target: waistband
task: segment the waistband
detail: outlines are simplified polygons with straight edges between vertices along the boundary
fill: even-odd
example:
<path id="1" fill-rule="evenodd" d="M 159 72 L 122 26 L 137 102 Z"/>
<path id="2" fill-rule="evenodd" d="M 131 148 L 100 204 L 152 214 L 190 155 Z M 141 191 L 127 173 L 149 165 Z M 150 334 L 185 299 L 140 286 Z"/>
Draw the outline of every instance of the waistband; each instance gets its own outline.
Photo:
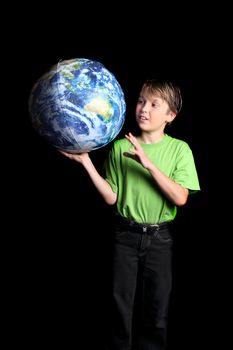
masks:
<path id="1" fill-rule="evenodd" d="M 171 223 L 172 222 L 163 222 L 159 224 L 151 224 L 137 223 L 133 221 L 123 217 L 119 215 L 116 215 L 116 224 L 120 226 L 121 227 L 133 232 L 144 234 L 153 234 L 158 231 L 164 229 L 169 228 Z"/>

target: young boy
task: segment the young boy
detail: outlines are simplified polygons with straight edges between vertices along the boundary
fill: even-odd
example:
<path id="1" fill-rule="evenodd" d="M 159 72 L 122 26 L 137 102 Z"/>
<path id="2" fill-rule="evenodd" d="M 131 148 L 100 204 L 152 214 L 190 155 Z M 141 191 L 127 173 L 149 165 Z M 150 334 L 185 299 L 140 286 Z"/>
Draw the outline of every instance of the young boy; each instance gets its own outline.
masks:
<path id="1" fill-rule="evenodd" d="M 139 313 L 140 326 L 137 330 L 137 345 L 141 350 L 156 349 L 166 349 L 167 327 L 167 320 L 172 281 L 172 237 L 170 224 L 176 216 L 177 208 L 185 204 L 190 193 L 200 190 L 196 168 L 191 149 L 186 142 L 171 137 L 165 133 L 165 127 L 172 122 L 180 111 L 182 106 L 182 98 L 180 88 L 168 81 L 162 81 L 153 79 L 145 82 L 142 86 L 136 107 L 136 121 L 141 133 L 137 138 L 130 133 L 123 139 L 115 141 L 105 163 L 105 176 L 103 177 L 98 173 L 87 153 L 77 154 L 62 153 L 71 159 L 81 163 L 86 170 L 95 186 L 108 205 L 115 205 L 116 211 L 116 221 L 114 237 L 113 262 L 113 317 L 110 349 L 121 350 L 132 349 L 132 330 L 136 292 L 138 302 L 140 306 Z"/>

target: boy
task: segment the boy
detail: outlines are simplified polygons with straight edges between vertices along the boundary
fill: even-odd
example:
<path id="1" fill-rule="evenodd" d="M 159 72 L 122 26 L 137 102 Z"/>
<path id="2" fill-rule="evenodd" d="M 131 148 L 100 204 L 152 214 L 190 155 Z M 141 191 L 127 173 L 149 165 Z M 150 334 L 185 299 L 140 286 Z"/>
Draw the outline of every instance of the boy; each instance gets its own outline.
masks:
<path id="1" fill-rule="evenodd" d="M 172 122 L 180 111 L 182 106 L 182 98 L 180 88 L 168 81 L 163 81 L 152 79 L 145 82 L 142 87 L 136 106 L 136 121 L 140 131 L 140 136 L 136 137 L 130 133 L 123 139 L 115 141 L 105 163 L 105 176 L 103 177 L 98 173 L 87 153 L 77 154 L 62 153 L 68 157 L 82 164 L 86 170 L 95 186 L 108 205 L 115 205 L 116 211 L 116 221 L 114 237 L 113 262 L 113 321 L 111 335 L 111 349 L 121 350 L 132 349 L 132 329 L 136 292 L 140 307 L 140 326 L 137 331 L 137 346 L 142 350 L 155 349 L 166 349 L 167 319 L 172 280 L 172 237 L 170 224 L 176 216 L 177 208 L 185 204 L 189 193 L 200 190 L 194 159 L 190 148 L 186 142 L 171 137 L 165 133 L 165 127 Z"/>

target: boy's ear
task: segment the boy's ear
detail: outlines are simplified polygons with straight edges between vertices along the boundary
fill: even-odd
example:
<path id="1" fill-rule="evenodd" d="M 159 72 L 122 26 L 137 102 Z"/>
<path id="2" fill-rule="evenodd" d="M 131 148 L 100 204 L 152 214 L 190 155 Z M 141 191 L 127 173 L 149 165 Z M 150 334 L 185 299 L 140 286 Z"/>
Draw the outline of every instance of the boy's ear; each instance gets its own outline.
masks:
<path id="1" fill-rule="evenodd" d="M 172 119 L 176 119 L 175 118 L 177 114 L 173 112 L 172 115 Z"/>
<path id="2" fill-rule="evenodd" d="M 176 115 L 176 113 L 172 112 L 170 112 L 169 115 L 169 122 L 171 122 L 175 119 Z"/>

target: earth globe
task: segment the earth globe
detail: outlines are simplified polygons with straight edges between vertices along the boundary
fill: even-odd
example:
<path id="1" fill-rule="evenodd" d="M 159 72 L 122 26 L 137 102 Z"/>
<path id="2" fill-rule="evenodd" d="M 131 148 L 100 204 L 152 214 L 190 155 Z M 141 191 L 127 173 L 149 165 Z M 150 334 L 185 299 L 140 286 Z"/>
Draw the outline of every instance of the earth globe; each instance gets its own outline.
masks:
<path id="1" fill-rule="evenodd" d="M 111 142 L 119 133 L 123 126 L 125 119 L 126 105 L 123 91 L 115 76 L 101 63 L 97 61 L 85 58 L 76 58 L 72 59 L 60 61 L 49 69 L 42 77 L 40 77 L 31 90 L 29 98 L 29 113 L 32 124 L 37 133 L 52 145 L 58 149 L 72 153 L 79 153 L 88 152 L 104 146 Z"/>

